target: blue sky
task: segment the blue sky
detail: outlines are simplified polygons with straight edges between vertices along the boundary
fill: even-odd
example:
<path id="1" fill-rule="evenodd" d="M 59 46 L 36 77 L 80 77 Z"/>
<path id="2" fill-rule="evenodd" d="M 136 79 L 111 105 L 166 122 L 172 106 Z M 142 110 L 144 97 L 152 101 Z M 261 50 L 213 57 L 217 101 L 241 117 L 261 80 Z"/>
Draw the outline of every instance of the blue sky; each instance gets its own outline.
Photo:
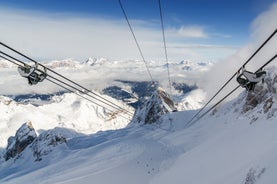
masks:
<path id="1" fill-rule="evenodd" d="M 186 58 L 200 60 L 217 60 L 225 57 L 235 52 L 237 48 L 241 47 L 249 41 L 250 29 L 253 20 L 260 14 L 268 9 L 275 1 L 273 0 L 161 0 L 164 16 L 166 31 L 166 36 L 172 60 L 181 60 Z M 113 34 L 127 37 L 122 38 L 124 45 L 133 44 L 128 40 L 133 38 L 129 35 L 127 26 L 117 0 L 49 0 L 45 1 L 39 0 L 0 0 L 0 9 L 5 13 L 5 17 L 13 16 L 25 17 L 26 24 L 32 30 L 32 34 L 26 33 L 27 37 L 18 47 L 22 47 L 23 43 L 29 45 L 33 44 L 27 38 L 32 39 L 32 35 L 39 35 L 44 27 L 30 24 L 34 20 L 43 24 L 44 22 L 51 33 L 42 33 L 51 39 L 46 40 L 41 38 L 47 45 L 56 45 L 61 48 L 62 44 L 52 42 L 63 42 L 62 25 L 65 22 L 71 22 L 63 26 L 69 37 L 76 37 L 77 33 L 70 32 L 67 27 L 80 27 L 83 41 L 77 42 L 79 46 L 73 49 L 85 50 L 81 46 L 87 47 L 89 44 L 86 38 L 90 37 L 90 44 L 94 42 L 103 50 L 108 52 L 81 52 L 78 54 L 72 54 L 77 51 L 71 52 L 61 51 L 59 55 L 56 53 L 51 54 L 51 49 L 45 57 L 42 49 L 40 49 L 38 42 L 30 47 L 38 49 L 37 58 L 58 59 L 69 57 L 81 60 L 87 57 L 107 57 L 113 59 L 121 59 L 119 54 L 112 54 L 120 51 L 112 49 L 120 44 L 120 39 L 109 42 L 109 40 L 102 39 L 103 43 L 98 40 L 101 36 L 99 26 L 103 26 L 103 37 Z M 154 49 L 149 46 L 157 46 L 158 39 L 162 40 L 161 36 L 160 27 L 158 5 L 157 0 L 121 0 L 128 16 L 142 46 L 142 50 L 146 50 L 146 58 L 155 59 L 162 57 L 162 51 L 158 55 L 156 49 L 152 54 L 149 50 Z M 14 18 L 9 20 L 2 28 L 14 35 L 13 38 L 20 34 L 20 30 L 27 32 L 27 28 L 23 28 L 22 21 L 16 22 L 21 18 Z M 138 51 L 133 51 L 125 58 L 122 55 L 122 59 L 131 58 L 139 59 L 138 54 L 130 55 Z M 18 29 L 18 33 L 8 30 L 8 26 Z M 4 36 L 4 40 L 9 42 L 11 40 Z M 184 48 L 182 52 L 173 49 Z M 114 30 L 106 34 L 107 29 Z M 98 26 L 99 31 L 96 31 L 94 26 Z M 10 42 L 16 46 L 15 40 Z M 112 46 L 104 48 L 106 44 Z M 68 51 L 74 48 L 67 47 Z M 176 58 L 171 55 L 179 55 Z M 54 25 L 53 21 L 58 21 Z M 35 41 L 39 41 L 39 36 Z M 127 49 L 122 48 L 124 52 Z M 90 34 L 89 30 L 93 30 Z M 133 45 L 131 49 L 135 49 Z M 214 50 L 210 49 L 214 46 Z M 217 49 L 220 48 L 220 53 Z"/>

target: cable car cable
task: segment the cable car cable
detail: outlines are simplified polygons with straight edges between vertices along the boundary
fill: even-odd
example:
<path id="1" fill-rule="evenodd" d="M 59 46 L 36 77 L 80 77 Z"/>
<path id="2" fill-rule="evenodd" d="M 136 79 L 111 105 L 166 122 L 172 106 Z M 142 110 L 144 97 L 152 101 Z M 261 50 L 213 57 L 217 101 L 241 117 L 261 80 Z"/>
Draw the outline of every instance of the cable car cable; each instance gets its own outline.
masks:
<path id="1" fill-rule="evenodd" d="M 204 110 L 204 108 L 206 108 L 209 103 L 221 92 L 232 79 L 236 76 L 237 72 L 235 73 L 234 73 L 232 77 L 215 93 L 213 97 L 211 97 L 207 103 L 188 121 L 188 124 Z M 248 64 L 251 59 L 266 45 L 272 38 L 277 32 L 277 29 L 275 29 L 275 30 L 263 43 L 251 56 L 243 65 L 244 68 L 246 64 Z M 241 68 L 238 70 L 239 71 Z"/>

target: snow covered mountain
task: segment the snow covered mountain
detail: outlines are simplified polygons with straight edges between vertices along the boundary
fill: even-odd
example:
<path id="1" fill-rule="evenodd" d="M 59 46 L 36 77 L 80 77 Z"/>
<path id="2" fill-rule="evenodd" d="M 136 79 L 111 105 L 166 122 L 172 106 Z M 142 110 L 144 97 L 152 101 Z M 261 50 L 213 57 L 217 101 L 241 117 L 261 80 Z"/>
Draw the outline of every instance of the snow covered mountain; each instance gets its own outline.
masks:
<path id="1" fill-rule="evenodd" d="M 167 68 L 164 62 L 158 62 L 151 61 L 150 64 L 151 72 L 156 83 L 149 82 L 149 79 L 145 72 L 145 67 L 143 62 L 134 60 L 120 61 L 110 61 L 104 58 L 90 58 L 84 62 L 79 62 L 72 59 L 58 60 L 43 62 L 46 66 L 89 88 L 112 97 L 136 108 L 152 95 L 152 92 L 156 90 L 160 86 L 169 91 L 167 74 Z M 34 105 L 40 105 L 46 101 L 51 102 L 51 98 L 52 96 L 65 93 L 58 86 L 45 82 L 43 84 L 31 87 L 26 84 L 26 80 L 17 74 L 16 66 L 6 61 L 1 60 L 4 67 L 0 69 L 0 84 L 5 85 L 5 88 L 0 88 L 0 94 L 10 97 L 18 102 L 31 103 Z M 170 63 L 170 70 L 174 71 L 171 75 L 173 83 L 173 95 L 178 96 L 181 94 L 185 94 L 197 88 L 200 75 L 210 69 L 213 64 L 211 63 L 197 63 L 190 61 L 182 61 L 177 63 Z M 21 86 L 18 88 L 14 88 L 14 86 Z"/>
<path id="2" fill-rule="evenodd" d="M 40 131 L 51 129 L 58 127 L 72 129 L 80 133 L 94 133 L 100 131 L 116 129 L 125 127 L 129 122 L 132 117 L 124 112 L 119 112 L 118 110 L 108 107 L 108 109 L 98 106 L 75 95 L 75 94 L 66 93 L 61 95 L 52 97 L 50 102 L 40 106 L 36 106 L 29 104 L 17 102 L 7 97 L 0 96 L 0 116 L 2 117 L 0 120 L 1 127 L 0 128 L 1 133 L 0 142 L 1 148 L 6 146 L 8 137 L 24 123 L 30 121 L 37 130 Z M 133 112 L 132 108 L 105 95 L 104 97 L 127 110 Z M 114 110 L 112 112 L 107 109 Z"/>
<path id="3" fill-rule="evenodd" d="M 86 60 L 82 62 L 83 61 L 77 61 L 71 58 L 67 58 L 69 59 L 60 60 L 44 61 L 43 64 L 44 64 L 50 68 L 80 68 L 89 66 L 91 67 L 108 66 L 111 68 L 118 68 L 123 67 L 126 69 L 145 67 L 143 62 L 138 60 L 128 60 L 116 61 L 112 61 L 106 58 L 89 58 Z M 199 71 L 206 70 L 211 66 L 214 64 L 211 62 L 196 62 L 185 60 L 187 61 L 183 60 L 177 63 L 171 62 L 173 63 L 169 63 L 170 67 L 174 67 L 175 66 L 179 67 L 183 70 L 192 71 Z M 12 68 L 17 66 L 3 59 L 0 59 L 0 68 Z M 156 67 L 165 68 L 168 66 L 163 63 L 158 61 L 149 61 L 150 66 L 152 67 Z M 121 65 L 124 64 L 124 66 Z"/>
<path id="4" fill-rule="evenodd" d="M 1 117 L 7 117 L 5 121 L 14 122 L 4 125 L 5 120 L 1 122 L 2 128 L 1 132 L 11 129 L 16 130 L 27 120 L 16 124 L 16 118 L 21 117 L 27 113 L 16 114 L 16 109 L 21 108 L 20 112 L 27 112 L 22 109 L 32 109 L 32 124 L 38 135 L 18 156 L 5 161 L 3 155 L 0 164 L 0 182 L 6 184 L 13 183 L 61 183 L 72 184 L 80 183 L 84 184 L 93 182 L 100 183 L 157 183 L 161 184 L 166 183 L 214 184 L 231 183 L 254 184 L 275 183 L 277 179 L 276 175 L 277 165 L 276 133 L 277 129 L 276 118 L 277 108 L 276 99 L 277 79 L 276 75 L 277 67 L 267 68 L 268 73 L 264 83 L 257 86 L 255 93 L 244 92 L 229 102 L 222 105 L 202 119 L 189 126 L 185 125 L 196 112 L 195 110 L 167 113 L 159 118 L 159 123 L 155 123 L 141 126 L 134 123 L 126 127 L 127 121 L 122 128 L 118 127 L 112 130 L 102 131 L 92 134 L 85 134 L 90 127 L 83 130 L 75 124 L 73 125 L 66 123 L 80 116 L 81 112 L 77 111 L 78 115 L 74 117 L 75 110 L 82 106 L 81 110 L 89 106 L 76 97 L 66 94 L 58 99 L 58 103 L 54 103 L 36 107 L 31 105 L 25 105 L 19 104 L 7 98 L 2 97 L 1 104 Z M 57 124 L 51 122 L 60 115 L 61 128 L 55 128 Z M 65 117 L 61 109 L 57 109 L 59 105 L 63 107 L 70 107 Z M 52 128 L 43 128 L 44 121 L 51 124 Z M 198 91 L 192 91 L 191 96 L 202 93 Z M 89 125 L 83 124 L 85 119 L 81 119 L 79 125 Z M 2 145 L 2 152 L 7 151 Z M 10 146 L 14 139 L 10 138 Z M 18 135 L 15 131 L 11 135 Z M 185 96 L 188 101 L 190 96 Z M 48 116 L 43 116 L 44 112 Z"/>
<path id="5" fill-rule="evenodd" d="M 133 123 L 139 123 L 148 124 L 157 123 L 158 120 L 164 115 L 170 112 L 176 111 L 176 108 L 174 102 L 171 98 L 169 94 L 165 92 L 162 88 L 159 87 L 156 91 L 154 91 L 149 99 L 148 99 L 137 108 L 135 114 L 134 113 Z"/>

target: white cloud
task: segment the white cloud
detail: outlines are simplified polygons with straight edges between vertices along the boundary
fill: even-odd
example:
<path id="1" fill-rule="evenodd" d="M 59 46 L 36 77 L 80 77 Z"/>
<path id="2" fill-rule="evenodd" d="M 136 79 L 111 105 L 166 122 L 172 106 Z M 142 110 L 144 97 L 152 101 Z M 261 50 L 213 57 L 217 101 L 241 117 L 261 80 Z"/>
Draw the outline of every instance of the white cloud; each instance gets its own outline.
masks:
<path id="1" fill-rule="evenodd" d="M 41 14 L 37 15 L 21 13 L 22 12 L 0 11 L 1 23 L 2 27 L 0 31 L 1 35 L 1 39 L 3 42 L 13 46 L 34 57 L 43 59 L 44 58 L 55 58 L 59 59 L 71 57 L 82 60 L 90 56 L 97 56 L 95 57 L 105 56 L 117 58 L 125 51 L 127 44 L 129 49 L 125 56 L 136 56 L 135 49 L 128 30 L 123 27 L 123 23 L 111 20 L 93 19 L 79 19 L 60 17 L 50 18 Z"/>
<path id="2" fill-rule="evenodd" d="M 235 50 L 239 48 L 236 46 L 221 45 L 205 44 L 193 44 L 195 43 L 187 44 L 183 44 L 177 43 L 179 44 L 173 43 L 175 44 L 171 44 L 170 47 L 177 48 L 189 48 L 204 49 L 218 49 Z"/>
<path id="3" fill-rule="evenodd" d="M 45 60 L 49 58 L 61 59 L 71 57 L 81 61 L 89 57 L 106 57 L 111 60 L 140 59 L 137 49 L 127 26 L 125 20 L 110 20 L 99 18 L 88 19 L 82 18 L 75 18 L 64 16 L 53 16 L 45 15 L 39 12 L 35 13 L 22 12 L 17 10 L 0 10 L 1 27 L 0 32 L 0 40 L 16 48 L 32 57 L 43 59 Z M 235 54 L 223 61 L 218 63 L 211 72 L 203 75 L 195 74 L 192 81 L 196 79 L 201 79 L 202 86 L 212 95 L 227 81 L 261 44 L 277 27 L 277 2 L 269 10 L 263 13 L 254 20 L 251 28 L 252 42 L 242 48 Z M 203 59 L 212 61 L 213 58 L 223 58 L 227 55 L 235 52 L 238 48 L 224 45 L 202 44 L 189 43 L 185 44 L 175 40 L 181 40 L 184 38 L 186 26 L 182 29 L 171 30 L 166 30 L 166 35 L 168 43 L 169 60 L 179 61 L 183 59 L 189 59 L 193 61 Z M 111 82 L 116 76 L 120 75 L 129 80 L 149 80 L 145 70 L 142 66 L 139 71 L 126 71 L 126 68 L 122 68 L 118 71 L 113 68 L 106 68 L 102 72 L 95 70 L 76 72 L 68 71 L 67 75 L 75 80 L 95 89 L 102 83 Z M 151 26 L 147 27 L 148 22 L 138 21 L 132 21 L 136 35 L 147 60 L 164 61 L 164 53 L 161 34 L 161 30 L 155 29 Z M 277 34 L 266 47 L 247 65 L 247 69 L 254 71 L 276 53 L 277 43 Z M 1 91 L 2 95 L 5 91 L 11 92 L 18 91 L 14 86 L 19 86 L 19 89 L 23 89 L 27 82 L 23 79 L 18 80 L 18 74 L 12 69 L 13 73 L 2 73 L 0 79 L 1 86 L 6 86 Z M 48 87 L 51 85 L 39 85 L 28 88 L 28 92 L 38 91 L 49 92 L 49 90 L 56 91 L 57 87 Z M 161 75 L 161 70 L 156 68 L 152 68 L 154 77 L 166 82 L 165 75 Z M 204 29 L 200 27 L 197 34 L 199 38 L 207 38 L 210 34 L 206 33 Z M 181 76 L 180 80 L 184 79 L 188 80 L 192 76 Z M 238 84 L 234 81 L 229 89 Z M 181 30 L 183 35 L 177 34 Z M 9 78 L 5 77 L 9 74 Z"/>
<path id="4" fill-rule="evenodd" d="M 178 30 L 178 34 L 183 37 L 188 38 L 208 38 L 208 36 L 206 32 L 205 32 L 203 27 L 197 26 L 189 26 L 187 27 L 183 26 Z"/>
<path id="5" fill-rule="evenodd" d="M 209 35 L 222 38 L 232 38 L 232 35 L 219 33 L 213 33 Z"/>
<path id="6" fill-rule="evenodd" d="M 126 60 L 130 59 L 141 60 L 139 53 L 128 27 L 124 19 L 119 20 L 103 18 L 98 17 L 94 18 L 74 17 L 66 15 L 52 15 L 47 13 L 37 12 L 31 12 L 14 9 L 6 9 L 0 8 L 0 17 L 1 21 L 0 38 L 1 42 L 5 43 L 17 49 L 30 57 L 41 60 L 49 60 L 56 59 L 73 58 L 78 61 L 83 61 L 90 57 L 95 57 L 99 58 L 104 57 L 110 60 Z M 174 61 L 178 62 L 182 60 L 203 61 L 213 61 L 228 55 L 231 49 L 222 49 L 226 46 L 207 45 L 199 44 L 180 44 L 180 40 L 184 39 L 183 35 L 178 34 L 178 29 L 169 29 L 165 31 L 168 48 L 168 54 L 170 62 Z M 127 80 L 150 80 L 144 67 L 141 67 L 137 70 L 126 71 L 126 68 L 106 68 L 100 71 L 75 71 L 61 72 L 75 81 L 80 82 L 92 89 L 96 89 L 112 81 L 118 76 Z M 165 58 L 160 27 L 160 23 L 137 20 L 130 20 L 147 62 L 154 59 L 156 65 L 161 65 L 165 64 Z M 59 88 L 51 84 L 32 86 L 26 86 L 26 81 L 19 77 L 16 70 L 12 69 L 11 76 L 8 78 L 1 74 L 0 82 L 5 88 L 1 89 L 0 94 L 8 93 L 11 94 L 15 92 L 38 92 L 45 93 L 55 91 Z M 153 77 L 162 81 L 166 81 L 167 75 L 160 75 L 166 72 L 166 68 L 162 72 L 160 68 L 153 67 L 151 70 Z M 183 81 L 184 78 L 193 79 L 200 77 L 199 76 L 183 76 L 175 78 Z M 13 86 L 21 86 L 17 89 Z M 142 61 L 140 65 L 145 65 Z M 0 50 L 4 50 L 1 46 Z"/>
<path id="7" fill-rule="evenodd" d="M 93 66 L 89 66 L 77 64 L 78 62 L 71 60 L 65 60 L 63 61 L 77 67 L 68 67 L 54 68 L 55 71 L 84 86 L 89 89 L 100 91 L 105 88 L 117 84 L 125 87 L 127 86 L 115 81 L 116 79 L 134 81 L 150 81 L 150 78 L 144 66 L 143 62 L 131 60 L 127 61 L 110 61 L 103 58 L 100 63 Z M 44 94 L 63 91 L 63 89 L 51 83 L 46 80 L 39 84 L 30 86 L 25 78 L 22 78 L 18 73 L 16 67 L 11 68 L 0 68 L 0 89 L 0 94 L 10 95 L 35 93 Z M 192 67 L 195 71 L 185 70 L 182 68 L 187 65 L 183 64 L 170 63 L 170 75 L 173 82 L 184 82 L 193 86 L 199 78 L 199 73 L 209 67 L 195 64 L 189 64 L 188 66 Z M 149 64 L 149 68 L 152 76 L 155 81 L 159 81 L 161 86 L 169 92 L 167 73 L 167 69 L 164 62 L 159 62 L 151 61 Z M 48 74 L 54 77 L 60 78 L 49 71 L 48 70 Z"/>
<path id="8" fill-rule="evenodd" d="M 14 9 L 8 9 L 0 8 L 1 29 L 0 30 L 0 40 L 5 43 L 8 44 L 34 58 L 42 60 L 72 58 L 82 61 L 90 57 L 105 57 L 112 60 L 137 59 L 141 59 L 137 48 L 125 20 L 123 18 L 119 20 L 97 17 L 93 18 L 75 17 L 71 15 L 43 13 L 44 12 L 31 12 Z M 157 60 L 164 59 L 164 53 L 162 39 L 162 35 L 159 22 L 153 21 L 130 20 L 146 60 Z M 207 33 L 199 26 L 189 26 L 174 30 L 170 29 L 166 30 L 166 39 L 168 45 L 177 43 L 186 37 L 196 37 L 207 38 Z M 187 59 L 186 52 L 180 52 L 180 48 L 175 48 L 171 47 L 168 51 L 169 60 L 178 61 L 185 59 L 197 60 L 200 58 L 205 58 L 205 56 L 195 48 L 189 48 L 196 54 Z M 218 56 L 214 56 L 213 60 L 217 60 Z"/>
<path id="9" fill-rule="evenodd" d="M 233 54 L 237 51 L 238 47 L 236 46 L 219 45 L 207 44 L 184 43 L 174 43 L 168 45 L 168 48 L 176 51 L 182 52 L 186 59 L 201 61 L 216 61 L 221 60 Z"/>
<path id="10" fill-rule="evenodd" d="M 250 42 L 239 50 L 233 55 L 226 59 L 221 62 L 218 62 L 211 71 L 204 76 L 205 80 L 201 85 L 208 91 L 210 96 L 215 94 L 222 85 L 247 61 L 250 57 L 261 45 L 277 27 L 277 23 L 276 19 L 277 15 L 277 3 L 275 3 L 266 11 L 261 14 L 254 20 L 250 29 L 251 31 L 251 42 Z M 276 54 L 277 42 L 277 33 L 275 37 L 270 40 L 250 62 L 246 65 L 246 69 L 254 72 L 266 62 Z M 222 94 L 226 94 L 232 90 L 238 84 L 234 79 L 231 83 Z M 275 66 L 277 62 L 276 60 L 270 64 Z"/>
<path id="11" fill-rule="evenodd" d="M 268 35 L 272 33 L 276 28 L 277 30 L 277 23 L 276 19 L 277 15 L 277 3 L 273 3 L 269 10 L 264 12 L 257 17 L 253 22 L 251 27 L 252 33 L 252 37 L 255 39 L 259 39 L 259 40 L 263 39 Z"/>

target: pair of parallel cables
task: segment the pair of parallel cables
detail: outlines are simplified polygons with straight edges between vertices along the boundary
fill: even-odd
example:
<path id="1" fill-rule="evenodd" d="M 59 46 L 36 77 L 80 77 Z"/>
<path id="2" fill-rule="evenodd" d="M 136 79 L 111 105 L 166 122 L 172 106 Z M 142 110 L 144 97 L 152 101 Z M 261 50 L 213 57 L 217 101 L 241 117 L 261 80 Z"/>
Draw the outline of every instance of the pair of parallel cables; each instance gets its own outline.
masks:
<path id="1" fill-rule="evenodd" d="M 141 48 L 138 42 L 132 27 L 128 18 L 125 10 L 122 4 L 121 0 L 118 0 L 120 6 L 125 18 L 131 32 L 137 47 L 139 51 L 141 57 L 144 63 L 147 70 L 147 72 L 152 82 L 153 84 L 154 82 L 154 80 L 149 68 L 149 67 L 142 52 Z M 171 82 L 170 75 L 169 66 L 167 50 L 166 42 L 165 37 L 164 24 L 162 10 L 161 4 L 160 0 L 158 0 L 159 9 L 161 25 L 163 38 L 163 45 L 165 53 L 166 64 L 167 68 L 168 82 L 169 83 L 170 95 L 172 96 Z"/>
<path id="2" fill-rule="evenodd" d="M 238 72 L 234 73 L 230 79 L 219 89 L 199 111 L 187 122 L 185 126 L 187 127 L 191 125 L 202 118 L 223 101 L 233 93 L 240 87 L 240 84 L 215 104 L 212 106 L 202 114 L 199 117 L 199 115 L 208 105 L 227 85 L 236 75 L 240 70 L 245 67 L 256 54 L 272 39 L 277 32 L 277 29 L 275 29 L 275 30 L 261 45 L 251 56 L 242 66 L 238 71 Z M 274 56 L 263 65 L 255 72 L 257 72 L 261 70 L 275 59 L 276 59 L 277 55 L 276 53 Z"/>
<path id="3" fill-rule="evenodd" d="M 47 75 L 46 80 L 70 92 L 74 93 L 78 96 L 97 105 L 107 109 L 108 111 L 113 112 L 113 110 L 117 110 L 120 112 L 124 112 L 132 117 L 133 113 L 123 108 L 107 99 L 104 98 L 100 95 L 94 92 L 64 76 L 56 72 L 50 68 L 40 63 L 29 57 L 9 46 L 1 42 L 0 41 L 0 45 L 29 60 L 35 63 L 37 72 L 38 71 Z M 120 0 L 118 1 L 121 7 L 132 34 L 138 48 L 141 56 L 144 62 L 151 80 L 153 84 L 154 81 L 142 52 L 135 35 L 124 9 Z M 31 67 L 30 65 L 0 50 L 0 58 L 4 59 L 16 65 L 23 67 Z M 158 0 L 159 4 L 160 15 L 163 34 L 163 38 L 167 65 L 169 85 L 171 94 L 172 94 L 171 89 L 171 84 L 170 79 L 169 68 L 165 38 L 163 21 L 161 5 L 160 0 Z M 45 72 L 51 72 L 60 78 L 58 78 Z M 41 66 L 44 70 L 38 69 L 37 66 Z M 127 117 L 120 115 L 125 118 Z"/>
<path id="4" fill-rule="evenodd" d="M 70 92 L 74 93 L 78 96 L 90 102 L 103 108 L 112 113 L 115 113 L 115 111 L 119 112 L 123 112 L 127 114 L 129 118 L 120 114 L 120 116 L 125 118 L 126 119 L 130 119 L 130 116 L 133 116 L 133 113 L 126 109 L 105 98 L 104 97 L 89 89 L 60 74 L 48 67 L 40 63 L 29 57 L 9 46 L 1 42 L 0 41 L 0 45 L 21 56 L 29 60 L 34 63 L 37 67 L 38 66 L 42 67 L 45 70 L 42 70 L 38 68 L 35 69 L 41 73 L 45 73 L 45 71 L 50 72 L 56 76 L 50 75 L 52 74 L 46 73 L 46 76 L 47 74 L 46 80 Z M 31 67 L 30 65 L 6 53 L 2 51 L 0 51 L 0 58 L 4 59 L 16 65 L 24 67 Z M 58 76 L 59 78 L 55 77 Z"/>

